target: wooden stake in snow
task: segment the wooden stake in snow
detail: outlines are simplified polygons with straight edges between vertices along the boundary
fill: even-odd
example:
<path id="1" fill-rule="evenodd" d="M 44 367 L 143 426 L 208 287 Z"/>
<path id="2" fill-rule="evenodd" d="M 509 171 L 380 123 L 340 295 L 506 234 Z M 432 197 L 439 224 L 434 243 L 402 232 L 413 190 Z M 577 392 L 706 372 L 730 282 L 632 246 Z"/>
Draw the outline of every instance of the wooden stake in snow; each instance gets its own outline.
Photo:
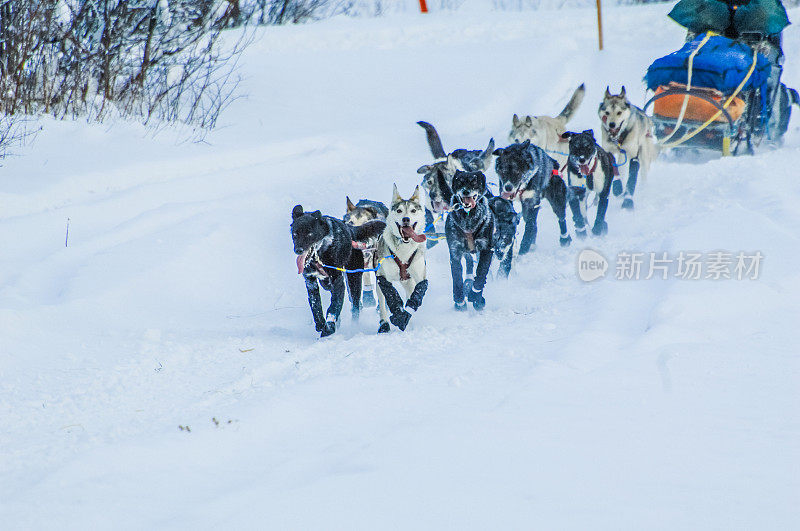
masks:
<path id="1" fill-rule="evenodd" d="M 599 46 L 599 50 L 603 51 L 603 40 L 602 21 L 601 0 L 596 0 L 597 10 L 598 30 Z M 423 1 L 425 0 L 420 0 Z"/>
<path id="2" fill-rule="evenodd" d="M 69 226 L 70 218 L 68 218 L 67 221 L 66 231 L 65 242 L 65 247 L 68 247 L 69 228 Z"/>

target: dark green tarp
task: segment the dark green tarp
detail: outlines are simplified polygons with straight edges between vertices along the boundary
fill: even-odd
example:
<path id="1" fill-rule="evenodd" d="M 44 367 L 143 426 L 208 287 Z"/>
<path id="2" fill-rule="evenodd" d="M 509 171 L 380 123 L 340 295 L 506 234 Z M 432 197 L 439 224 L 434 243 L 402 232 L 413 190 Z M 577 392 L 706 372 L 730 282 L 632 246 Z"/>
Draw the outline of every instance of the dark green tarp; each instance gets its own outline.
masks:
<path id="1" fill-rule="evenodd" d="M 731 15 L 732 11 L 729 3 L 722 0 L 680 0 L 671 11 L 668 16 L 690 31 L 697 33 L 712 31 L 724 34 L 731 24 Z M 767 35 L 779 33 L 790 23 L 784 7 L 779 0 L 751 0 L 747 3 L 742 2 L 734 12 L 732 25 L 737 34 L 748 32 L 757 32 Z"/>

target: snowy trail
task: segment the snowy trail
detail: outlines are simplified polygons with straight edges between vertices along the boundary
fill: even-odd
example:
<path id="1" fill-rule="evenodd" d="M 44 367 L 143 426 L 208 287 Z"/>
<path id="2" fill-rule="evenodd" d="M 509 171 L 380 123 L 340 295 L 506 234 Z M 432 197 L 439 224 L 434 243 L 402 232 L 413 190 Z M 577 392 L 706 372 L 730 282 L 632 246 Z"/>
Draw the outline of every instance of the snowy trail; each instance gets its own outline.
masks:
<path id="1" fill-rule="evenodd" d="M 689 165 L 662 158 L 637 194 L 637 211 L 625 214 L 612 202 L 608 238 L 585 242 L 612 260 L 619 252 L 760 251 L 766 257 L 759 281 L 610 280 L 584 284 L 576 276 L 576 256 L 582 245 L 559 249 L 554 215 L 542 211 L 537 252 L 518 259 L 511 280 L 487 285 L 484 313 L 454 314 L 446 246 L 438 245 L 428 255 L 431 289 L 408 331 L 376 337 L 377 320 L 369 310 L 353 325 L 346 303 L 340 332 L 321 342 L 314 332 L 302 282 L 296 275 L 288 230 L 289 211 L 296 202 L 338 216 L 346 195 L 387 200 L 394 181 L 407 196 L 418 181 L 416 168 L 431 159 L 418 119 L 434 122 L 447 148 L 484 146 L 491 135 L 502 146 L 513 113 L 557 113 L 579 82 L 587 81 L 587 96 L 571 128 L 597 128 L 596 106 L 606 85 L 626 85 L 641 105 L 640 77 L 651 60 L 678 47 L 681 32 L 663 17 L 669 6 L 606 10 L 622 29 L 606 37 L 607 52 L 594 52 L 593 11 L 405 15 L 373 20 L 332 20 L 300 27 L 268 28 L 243 59 L 247 97 L 235 103 L 207 144 L 177 143 L 172 132 L 145 138 L 137 127 L 47 123 L 38 141 L 4 167 L 0 190 L 0 513 L 12 529 L 273 528 L 311 529 L 506 528 L 787 528 L 800 517 L 800 432 L 797 342 L 800 289 L 796 163 L 800 155 L 800 134 L 793 120 L 784 148 L 754 156 Z M 800 32 L 787 29 L 786 83 L 800 85 L 794 50 L 800 50 Z M 70 219 L 70 246 L 64 247 L 66 219 Z"/>

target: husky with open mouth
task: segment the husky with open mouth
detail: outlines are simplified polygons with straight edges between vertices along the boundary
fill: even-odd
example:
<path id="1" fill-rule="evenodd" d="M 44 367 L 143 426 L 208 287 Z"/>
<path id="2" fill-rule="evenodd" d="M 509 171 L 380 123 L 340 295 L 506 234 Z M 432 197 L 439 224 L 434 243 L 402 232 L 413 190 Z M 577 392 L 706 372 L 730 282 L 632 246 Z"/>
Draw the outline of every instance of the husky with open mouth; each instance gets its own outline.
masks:
<path id="1" fill-rule="evenodd" d="M 409 199 L 403 199 L 394 184 L 392 201 L 386 220 L 386 226 L 378 242 L 375 260 L 379 267 L 377 274 L 379 312 L 380 314 L 379 333 L 389 332 L 391 323 L 401 330 L 405 330 L 413 313 L 417 311 L 421 305 L 427 288 L 425 250 L 426 252 L 425 213 L 418 185 Z M 392 282 L 400 282 L 406 293 L 405 303 Z"/>
<path id="2" fill-rule="evenodd" d="M 561 246 L 568 246 L 571 242 L 566 223 L 566 187 L 559 173 L 558 163 L 541 148 L 527 140 L 522 143 L 516 143 L 504 148 L 495 150 L 495 169 L 500 181 L 501 197 L 512 201 L 520 200 L 522 209 L 522 217 L 525 222 L 525 227 L 518 251 L 520 255 L 527 253 L 535 243 L 538 231 L 537 221 L 540 204 L 543 198 L 547 199 L 558 219 Z"/>
<path id="3" fill-rule="evenodd" d="M 620 94 L 612 95 L 608 87 L 598 111 L 602 126 L 602 147 L 616 158 L 620 165 L 619 178 L 615 178 L 612 185 L 612 191 L 615 196 L 624 195 L 622 209 L 633 209 L 634 205 L 633 199 L 639 172 L 645 180 L 652 162 L 658 157 L 659 148 L 655 141 L 654 125 L 650 117 L 646 115 L 642 109 L 631 104 L 626 95 L 625 87 L 623 85 Z M 627 175 L 627 180 L 624 185 L 622 181 Z"/>
<path id="4" fill-rule="evenodd" d="M 298 272 L 303 275 L 308 293 L 308 299 L 316 329 L 324 337 L 334 333 L 343 306 L 345 293 L 345 283 L 342 268 L 353 271 L 347 273 L 347 281 L 351 296 L 353 320 L 357 319 L 359 314 L 362 277 L 364 262 L 363 254 L 358 245 L 380 234 L 386 226 L 383 221 L 372 221 L 357 227 L 348 226 L 343 221 L 330 216 L 323 216 L 319 210 L 312 212 L 304 212 L 302 205 L 296 205 L 292 211 L 291 231 Z M 331 293 L 331 302 L 323 317 L 319 285 Z"/>
<path id="5" fill-rule="evenodd" d="M 588 224 L 587 211 L 587 196 L 590 191 L 597 193 L 598 203 L 595 222 L 592 228 L 592 235 L 601 236 L 607 233 L 608 225 L 605 220 L 612 181 L 615 175 L 614 159 L 612 155 L 600 147 L 597 143 L 592 130 L 587 130 L 580 133 L 566 132 L 562 135 L 569 143 L 569 156 L 564 175 L 568 185 L 568 201 L 573 214 L 577 236 L 582 239 L 586 237 L 586 228 Z"/>
<path id="6" fill-rule="evenodd" d="M 495 233 L 495 219 L 486 196 L 486 177 L 481 171 L 466 172 L 458 170 L 453 178 L 452 185 L 449 185 L 440 178 L 440 185 L 451 206 L 451 211 L 446 221 L 445 232 L 449 250 L 453 290 L 454 309 L 461 311 L 466 309 L 465 296 L 476 310 L 481 310 L 486 306 L 483 291 L 493 256 L 493 249 Z M 463 277 L 462 258 L 474 253 L 479 256 L 474 281 L 465 283 Z"/>
<path id="7" fill-rule="evenodd" d="M 445 151 L 438 133 L 433 125 L 427 122 L 419 121 L 418 123 L 425 131 L 430 150 L 435 159 L 433 163 L 421 166 L 416 172 L 423 175 L 422 185 L 428 197 L 428 202 L 425 206 L 429 211 L 426 220 L 431 225 L 435 215 L 445 213 L 449 207 L 439 183 L 440 174 L 449 187 L 456 171 L 479 171 L 484 172 L 490 167 L 493 150 L 495 146 L 494 139 L 490 139 L 488 146 L 483 150 L 457 149 L 448 154 Z"/>

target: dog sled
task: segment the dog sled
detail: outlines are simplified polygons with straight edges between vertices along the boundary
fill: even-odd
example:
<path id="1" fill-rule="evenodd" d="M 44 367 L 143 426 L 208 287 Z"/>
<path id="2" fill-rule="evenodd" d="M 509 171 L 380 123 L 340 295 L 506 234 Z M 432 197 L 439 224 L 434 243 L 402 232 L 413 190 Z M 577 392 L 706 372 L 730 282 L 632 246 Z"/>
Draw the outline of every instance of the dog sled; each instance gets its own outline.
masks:
<path id="1" fill-rule="evenodd" d="M 726 156 L 749 153 L 762 144 L 779 145 L 788 127 L 792 103 L 798 103 L 797 92 L 780 82 L 782 55 L 774 37 L 757 32 L 749 32 L 733 39 L 709 32 L 696 35 L 677 51 L 652 62 L 644 79 L 652 96 L 643 107 L 648 114 L 651 107 L 656 136 L 659 144 L 664 148 L 717 150 Z"/>

